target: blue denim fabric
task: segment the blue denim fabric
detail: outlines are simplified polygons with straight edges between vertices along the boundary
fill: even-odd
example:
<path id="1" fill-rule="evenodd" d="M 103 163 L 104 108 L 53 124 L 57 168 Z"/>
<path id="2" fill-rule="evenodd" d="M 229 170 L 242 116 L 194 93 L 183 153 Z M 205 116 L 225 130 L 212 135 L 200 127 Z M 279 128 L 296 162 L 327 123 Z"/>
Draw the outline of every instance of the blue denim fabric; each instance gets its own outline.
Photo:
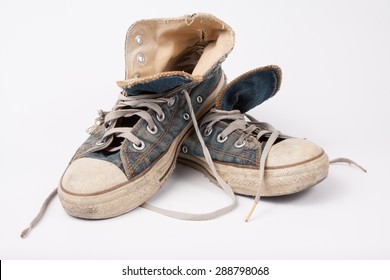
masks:
<path id="1" fill-rule="evenodd" d="M 206 75 L 202 81 L 193 81 L 179 76 L 171 77 L 163 77 L 152 81 L 150 85 L 146 83 L 142 84 L 138 84 L 134 88 L 127 88 L 126 92 L 131 95 L 136 93 L 143 94 L 154 91 L 161 89 L 162 92 L 168 91 L 173 88 L 167 95 L 167 97 L 175 97 L 175 102 L 171 107 L 166 103 L 161 106 L 166 118 L 161 122 L 157 120 L 157 116 L 150 111 L 154 122 L 158 128 L 157 134 L 150 134 L 146 128 L 147 122 L 141 118 L 133 127 L 132 133 L 145 143 L 145 149 L 140 151 L 135 149 L 132 144 L 128 140 L 124 140 L 119 151 L 109 153 L 103 150 L 113 141 L 113 137 L 107 140 L 104 145 L 98 146 L 95 144 L 102 139 L 104 132 L 104 125 L 101 125 L 82 145 L 78 150 L 72 160 L 84 157 L 98 159 L 108 161 L 119 167 L 126 175 L 130 179 L 138 175 L 151 165 L 155 160 L 166 152 L 172 143 L 188 124 L 192 119 L 186 120 L 182 117 L 186 113 L 190 113 L 182 90 L 187 90 L 190 95 L 195 114 L 216 87 L 220 80 L 223 72 L 218 64 Z M 202 97 L 203 101 L 201 104 L 196 101 L 198 96 Z M 161 81 L 161 88 L 157 87 Z"/>
<path id="2" fill-rule="evenodd" d="M 213 126 L 211 134 L 207 136 L 203 136 L 204 142 L 208 148 L 211 156 L 214 161 L 225 162 L 242 165 L 251 166 L 258 166 L 260 153 L 262 146 L 258 146 L 251 148 L 245 146 L 240 148 L 235 148 L 234 144 L 240 136 L 239 132 L 234 132 L 230 134 L 225 142 L 221 143 L 217 142 L 217 135 L 221 133 L 227 126 L 227 123 L 222 121 L 217 123 Z M 188 154 L 192 156 L 200 157 L 204 157 L 203 151 L 196 134 L 192 133 L 182 146 L 186 146 L 188 150 Z M 202 135 L 204 135 L 205 126 L 201 129 Z"/>
<path id="3" fill-rule="evenodd" d="M 168 92 L 177 87 L 183 86 L 191 82 L 193 80 L 182 76 L 175 75 L 171 76 L 166 76 L 153 80 L 143 83 L 136 84 L 130 87 L 125 89 L 128 96 L 150 93 L 164 93 Z"/>
<path id="4" fill-rule="evenodd" d="M 271 65 L 269 66 L 258 68 L 248 72 L 242 75 L 232 82 L 219 97 L 217 101 L 217 109 L 228 111 L 237 109 L 244 113 L 259 105 L 274 95 L 280 87 L 281 79 L 281 71 L 279 67 Z"/>
<path id="5" fill-rule="evenodd" d="M 216 103 L 216 108 L 225 111 L 240 110 L 242 114 L 259 105 L 274 95 L 279 89 L 281 81 L 281 71 L 279 67 L 272 65 L 271 66 L 261 67 L 248 72 L 240 76 L 227 85 L 217 98 Z M 201 131 L 203 138 L 213 160 L 219 162 L 249 166 L 258 167 L 263 144 L 256 141 L 256 144 L 248 145 L 238 148 L 233 145 L 241 135 L 239 131 L 235 131 L 228 136 L 225 142 L 221 143 L 217 142 L 217 136 L 228 126 L 227 122 L 221 121 L 214 124 L 210 135 L 206 136 L 204 132 L 206 126 L 202 127 Z M 200 157 L 204 157 L 202 149 L 196 134 L 192 133 L 186 141 L 181 145 L 186 147 L 187 153 L 192 156 Z"/>

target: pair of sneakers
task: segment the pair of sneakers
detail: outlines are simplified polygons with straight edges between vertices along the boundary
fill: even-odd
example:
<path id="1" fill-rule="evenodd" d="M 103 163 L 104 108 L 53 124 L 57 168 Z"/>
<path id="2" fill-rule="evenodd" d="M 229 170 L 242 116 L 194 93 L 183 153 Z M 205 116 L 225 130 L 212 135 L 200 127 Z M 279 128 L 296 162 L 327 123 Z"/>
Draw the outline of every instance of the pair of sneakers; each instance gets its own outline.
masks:
<path id="1" fill-rule="evenodd" d="M 88 219 L 102 219 L 114 217 L 128 212 L 140 206 L 180 219 L 201 220 L 214 218 L 231 210 L 236 205 L 235 194 L 254 196 L 256 204 L 261 196 L 274 196 L 290 194 L 309 188 L 324 179 L 328 175 L 329 161 L 327 155 L 321 148 L 308 140 L 293 138 L 282 134 L 268 124 L 258 122 L 246 112 L 273 96 L 279 89 L 281 81 L 281 69 L 276 66 L 261 67 L 248 72 L 227 84 L 221 65 L 234 46 L 234 32 L 226 23 L 209 14 L 195 14 L 178 18 L 142 20 L 132 25 L 127 32 L 125 47 L 126 72 L 124 81 L 119 81 L 118 85 L 122 90 L 112 110 L 108 112 L 100 111 L 95 123 L 88 131 L 90 135 L 76 152 L 64 173 L 58 186 L 46 200 L 39 214 L 22 234 L 23 238 L 39 222 L 49 202 L 57 193 L 66 212 L 73 216 Z M 206 214 L 190 214 L 161 209 L 146 203 L 163 185 L 173 171 L 177 161 L 201 171 L 213 182 L 224 189 L 232 201 L 229 205 Z"/>

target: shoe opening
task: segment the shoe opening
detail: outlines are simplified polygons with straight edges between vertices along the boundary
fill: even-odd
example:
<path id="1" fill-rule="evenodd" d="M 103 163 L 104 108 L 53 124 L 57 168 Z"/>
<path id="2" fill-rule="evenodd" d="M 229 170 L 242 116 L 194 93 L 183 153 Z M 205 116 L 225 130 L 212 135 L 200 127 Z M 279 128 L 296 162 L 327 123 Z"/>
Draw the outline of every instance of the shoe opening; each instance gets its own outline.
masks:
<path id="1" fill-rule="evenodd" d="M 126 61 L 126 79 L 130 79 L 149 76 L 164 72 L 177 71 L 183 71 L 194 76 L 203 76 L 217 63 L 223 60 L 233 47 L 234 43 L 234 33 L 228 25 L 211 15 L 207 14 L 196 14 L 179 18 L 165 19 L 153 19 L 136 22 L 127 32 L 125 51 Z"/>

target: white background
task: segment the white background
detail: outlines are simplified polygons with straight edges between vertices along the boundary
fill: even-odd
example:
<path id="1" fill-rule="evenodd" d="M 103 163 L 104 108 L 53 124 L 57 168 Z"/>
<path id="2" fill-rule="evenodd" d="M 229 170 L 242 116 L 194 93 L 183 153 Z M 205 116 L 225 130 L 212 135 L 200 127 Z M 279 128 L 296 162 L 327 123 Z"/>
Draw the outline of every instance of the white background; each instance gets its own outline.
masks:
<path id="1" fill-rule="evenodd" d="M 1 123 L 0 222 L 0 259 L 349 259 L 390 259 L 390 241 L 389 126 L 390 114 L 390 5 L 387 1 L 169 1 L 0 1 L 0 105 Z M 65 213 L 57 199 L 52 203 L 43 219 L 26 240 L 18 236 L 38 211 L 44 199 L 57 184 L 71 156 L 87 136 L 85 129 L 92 125 L 97 109 L 110 109 L 120 92 L 115 82 L 124 78 L 124 40 L 127 29 L 134 21 L 146 18 L 183 16 L 195 12 L 210 12 L 229 24 L 236 31 L 236 47 L 223 65 L 229 80 L 246 71 L 262 65 L 275 64 L 281 66 L 284 75 L 281 90 L 276 96 L 251 112 L 256 117 L 272 124 L 284 133 L 310 139 L 323 147 L 331 158 L 342 156 L 350 157 L 368 169 L 367 175 L 349 166 L 331 166 L 328 178 L 309 191 L 287 197 L 263 200 L 258 206 L 250 222 L 245 224 L 244 219 L 252 204 L 252 198 L 239 197 L 238 207 L 228 214 L 215 220 L 200 222 L 189 222 L 172 219 L 140 208 L 120 217 L 99 221 L 88 221 L 74 218 Z M 215 187 L 202 175 L 186 167 L 179 166 L 152 203 L 177 210 L 204 212 L 224 205 L 227 201 L 221 191 Z"/>

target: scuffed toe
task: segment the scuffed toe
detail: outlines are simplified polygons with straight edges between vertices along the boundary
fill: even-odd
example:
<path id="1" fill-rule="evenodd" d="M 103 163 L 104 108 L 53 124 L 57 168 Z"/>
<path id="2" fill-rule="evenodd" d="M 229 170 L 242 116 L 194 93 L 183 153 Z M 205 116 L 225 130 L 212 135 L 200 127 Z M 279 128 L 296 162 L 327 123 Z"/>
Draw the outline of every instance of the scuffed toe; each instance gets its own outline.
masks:
<path id="1" fill-rule="evenodd" d="M 106 161 L 89 158 L 82 158 L 76 160 L 70 164 L 62 178 L 61 185 L 62 188 L 65 192 L 76 195 L 83 195 L 101 193 L 127 181 L 126 175 L 115 165 Z"/>
<path id="2" fill-rule="evenodd" d="M 274 145 L 271 149 L 266 162 L 266 168 L 274 168 L 289 167 L 306 163 L 312 161 L 321 157 L 324 153 L 323 149 L 312 142 L 308 140 L 295 138 L 291 138 L 282 141 Z"/>

